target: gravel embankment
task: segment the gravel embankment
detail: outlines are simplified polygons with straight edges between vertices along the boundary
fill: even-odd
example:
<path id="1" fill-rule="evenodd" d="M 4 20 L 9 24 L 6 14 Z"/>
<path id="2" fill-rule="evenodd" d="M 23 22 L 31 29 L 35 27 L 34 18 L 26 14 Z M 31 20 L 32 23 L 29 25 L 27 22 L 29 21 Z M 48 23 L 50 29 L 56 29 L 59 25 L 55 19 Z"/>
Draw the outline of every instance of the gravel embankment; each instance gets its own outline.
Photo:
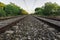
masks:
<path id="1" fill-rule="evenodd" d="M 42 22 L 31 16 L 29 16 L 25 18 L 18 23 L 14 26 L 6 31 L 4 33 L 0 34 L 0 40 L 59 40 L 56 36 L 60 37 L 59 36 L 60 33 L 56 30 L 57 29 L 52 28 L 48 25 Z"/>

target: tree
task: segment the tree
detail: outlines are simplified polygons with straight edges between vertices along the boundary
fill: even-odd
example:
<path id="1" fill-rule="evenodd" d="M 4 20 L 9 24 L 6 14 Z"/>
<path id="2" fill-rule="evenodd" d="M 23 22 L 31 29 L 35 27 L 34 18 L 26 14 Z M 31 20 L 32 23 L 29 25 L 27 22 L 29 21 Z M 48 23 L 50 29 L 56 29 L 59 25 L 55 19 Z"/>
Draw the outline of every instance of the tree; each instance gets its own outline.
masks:
<path id="1" fill-rule="evenodd" d="M 59 15 L 60 17 L 60 7 L 59 5 L 55 15 Z"/>
<path id="2" fill-rule="evenodd" d="M 12 3 L 5 5 L 4 3 L 0 2 L 0 17 L 3 16 L 15 16 L 19 15 L 28 14 L 26 11 L 13 3 Z"/>
<path id="3" fill-rule="evenodd" d="M 5 11 L 8 13 L 5 15 L 9 15 L 7 16 L 12 15 L 19 15 L 21 9 L 19 9 L 21 8 L 12 3 L 11 3 L 7 5 L 6 4 Z"/>
<path id="4" fill-rule="evenodd" d="M 45 4 L 44 11 L 44 15 L 48 15 L 46 16 L 52 15 L 56 15 L 57 13 L 58 5 L 55 3 L 48 2 L 46 3 Z"/>
<path id="5" fill-rule="evenodd" d="M 28 13 L 28 12 L 22 9 L 21 12 L 22 15 L 27 15 Z"/>
<path id="6" fill-rule="evenodd" d="M 38 14 L 47 16 L 51 16 L 60 15 L 60 6 L 59 5 L 55 3 L 54 3 L 49 2 L 45 3 L 45 5 L 39 8 L 36 8 L 35 10 L 35 14 Z"/>
<path id="7" fill-rule="evenodd" d="M 4 3 L 0 2 L 0 9 L 4 9 L 5 5 Z"/>
<path id="8" fill-rule="evenodd" d="M 6 16 L 6 12 L 2 9 L 0 9 L 0 17 L 5 16 Z"/>
<path id="9" fill-rule="evenodd" d="M 5 4 L 1 2 L 0 3 L 0 18 L 2 16 L 6 16 L 6 12 L 4 10 Z"/>
<path id="10" fill-rule="evenodd" d="M 41 8 L 37 7 L 35 10 L 35 14 L 39 14 L 42 15 L 43 13 L 43 8 Z"/>

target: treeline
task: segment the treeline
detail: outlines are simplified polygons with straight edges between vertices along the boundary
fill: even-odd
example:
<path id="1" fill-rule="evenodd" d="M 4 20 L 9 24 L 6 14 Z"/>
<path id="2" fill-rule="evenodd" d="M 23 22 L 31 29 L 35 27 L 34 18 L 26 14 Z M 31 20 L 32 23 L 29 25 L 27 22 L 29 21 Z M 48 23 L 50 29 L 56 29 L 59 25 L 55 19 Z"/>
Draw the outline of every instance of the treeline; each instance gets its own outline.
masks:
<path id="1" fill-rule="evenodd" d="M 35 14 L 47 16 L 60 16 L 60 6 L 56 3 L 47 2 L 46 4 L 45 2 L 45 5 L 41 7 L 37 7 L 35 10 Z"/>
<path id="2" fill-rule="evenodd" d="M 19 15 L 28 14 L 26 11 L 13 3 L 7 4 L 7 5 L 1 2 L 0 3 L 0 17 L 4 16 L 2 17 L 9 16 L 15 16 Z"/>

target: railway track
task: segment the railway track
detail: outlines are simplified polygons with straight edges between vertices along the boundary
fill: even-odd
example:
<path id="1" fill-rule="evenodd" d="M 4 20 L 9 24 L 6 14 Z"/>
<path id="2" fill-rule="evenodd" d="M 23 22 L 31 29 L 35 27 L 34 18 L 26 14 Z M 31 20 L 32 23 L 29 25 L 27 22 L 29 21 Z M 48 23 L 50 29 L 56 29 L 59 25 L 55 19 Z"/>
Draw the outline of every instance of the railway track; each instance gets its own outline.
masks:
<path id="1" fill-rule="evenodd" d="M 0 22 L 6 20 L 14 18 L 21 16 L 20 14 L 19 16 L 15 16 L 5 17 L 0 17 Z"/>
<path id="2" fill-rule="evenodd" d="M 43 18 L 52 19 L 53 20 L 60 21 L 60 18 L 52 17 L 48 17 L 44 16 Z"/>
<path id="3" fill-rule="evenodd" d="M 60 31 L 60 21 L 56 20 L 54 20 L 46 18 L 35 16 L 35 18 L 39 19 L 37 20 L 41 20 L 41 21 L 46 23 L 59 31 Z"/>
<path id="4" fill-rule="evenodd" d="M 16 24 L 13 25 L 13 26 L 10 26 L 10 28 L 7 29 L 5 32 L 0 34 L 0 40 L 60 40 L 60 32 L 57 29 L 53 28 L 53 26 L 48 25 L 47 23 L 45 23 L 44 21 L 41 21 L 40 17 L 39 18 L 35 16 L 29 15 L 28 16 L 23 16 L 22 18 L 19 17 L 19 18 L 16 19 L 19 19 L 19 22 L 16 22 Z M 8 26 L 13 24 L 10 24 Z M 20 20 L 20 19 L 22 19 Z M 6 26 L 6 27 L 8 27 Z M 20 19 L 19 18 L 20 18 Z M 38 18 L 38 19 L 37 18 Z M 39 19 L 40 19 L 40 20 Z"/>
<path id="5" fill-rule="evenodd" d="M 57 20 L 55 21 L 60 21 L 60 19 L 56 18 L 49 18 L 47 19 Z"/>
<path id="6" fill-rule="evenodd" d="M 26 17 L 24 16 L 21 16 L 17 17 L 12 18 L 14 19 L 11 18 L 7 20 L 1 21 L 0 24 L 0 33 L 4 32 L 4 31 L 14 25 L 22 19 Z"/>

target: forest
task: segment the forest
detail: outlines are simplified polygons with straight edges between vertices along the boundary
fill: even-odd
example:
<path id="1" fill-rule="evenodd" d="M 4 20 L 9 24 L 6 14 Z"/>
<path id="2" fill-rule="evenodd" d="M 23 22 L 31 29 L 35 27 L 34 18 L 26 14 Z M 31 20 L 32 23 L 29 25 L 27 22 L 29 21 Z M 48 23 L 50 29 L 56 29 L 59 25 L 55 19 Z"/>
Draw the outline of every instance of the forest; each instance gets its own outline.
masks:
<path id="1" fill-rule="evenodd" d="M 20 7 L 16 5 L 15 4 L 10 2 L 10 4 L 5 4 L 1 2 L 0 3 L 0 17 L 12 16 L 23 15 L 28 14 L 28 12 Z"/>
<path id="2" fill-rule="evenodd" d="M 22 8 L 11 2 L 9 3 L 11 4 L 5 4 L 1 2 L 0 3 L 0 17 L 13 16 L 21 15 L 25 15 L 29 13 L 28 12 Z M 60 16 L 60 4 L 59 6 L 56 2 L 54 3 L 50 2 L 46 2 L 42 7 L 39 7 L 35 8 L 35 12 L 34 13 L 35 15 L 48 16 Z"/>
<path id="3" fill-rule="evenodd" d="M 35 13 L 36 15 L 49 16 L 60 16 L 60 5 L 56 4 L 58 3 L 46 2 L 42 7 L 38 7 L 35 9 Z"/>

